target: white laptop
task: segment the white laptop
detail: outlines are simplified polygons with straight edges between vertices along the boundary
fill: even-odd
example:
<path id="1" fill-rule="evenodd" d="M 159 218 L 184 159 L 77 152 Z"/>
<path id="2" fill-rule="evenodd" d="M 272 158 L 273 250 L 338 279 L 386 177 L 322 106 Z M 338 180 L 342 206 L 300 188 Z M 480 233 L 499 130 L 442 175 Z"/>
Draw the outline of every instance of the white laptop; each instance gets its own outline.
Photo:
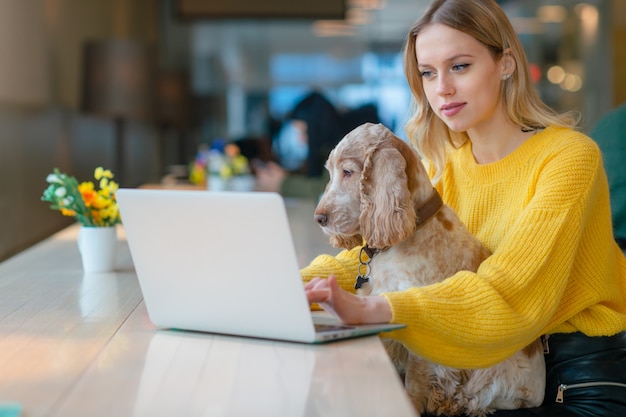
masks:
<path id="1" fill-rule="evenodd" d="M 403 327 L 396 324 L 347 326 L 332 318 L 320 316 L 321 326 L 315 324 L 304 292 L 283 198 L 277 193 L 247 192 L 249 193 L 140 189 L 118 189 L 116 196 L 133 261 L 150 319 L 158 327 L 309 343 L 316 343 L 374 334 Z"/>

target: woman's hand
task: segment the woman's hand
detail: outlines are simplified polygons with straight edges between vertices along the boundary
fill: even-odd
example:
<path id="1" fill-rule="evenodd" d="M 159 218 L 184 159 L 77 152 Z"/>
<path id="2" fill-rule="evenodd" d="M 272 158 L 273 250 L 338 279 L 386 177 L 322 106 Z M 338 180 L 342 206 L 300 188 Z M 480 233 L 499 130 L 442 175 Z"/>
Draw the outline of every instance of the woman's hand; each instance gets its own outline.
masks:
<path id="1" fill-rule="evenodd" d="M 380 296 L 359 296 L 346 291 L 339 286 L 334 276 L 331 275 L 328 279 L 316 278 L 313 279 L 305 285 L 305 290 L 307 297 L 309 303 L 317 303 L 325 310 L 337 317 L 345 323 L 350 324 L 363 324 L 386 323 L 390 321 L 392 317 L 391 309 L 386 299 Z"/>
<path id="2" fill-rule="evenodd" d="M 280 192 L 282 183 L 288 174 L 284 169 L 274 162 L 269 162 L 262 166 L 258 163 L 255 167 L 255 171 L 258 191 L 275 192 Z"/>

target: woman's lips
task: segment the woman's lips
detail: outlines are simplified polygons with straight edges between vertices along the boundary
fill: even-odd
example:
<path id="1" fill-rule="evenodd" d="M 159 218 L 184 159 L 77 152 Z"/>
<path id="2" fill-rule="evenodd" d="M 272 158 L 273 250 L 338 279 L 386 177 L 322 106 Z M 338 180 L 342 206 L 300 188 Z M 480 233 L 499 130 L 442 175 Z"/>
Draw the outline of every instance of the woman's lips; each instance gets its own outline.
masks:
<path id="1" fill-rule="evenodd" d="M 465 107 L 466 103 L 451 103 L 441 106 L 441 111 L 443 115 L 447 117 L 451 117 L 458 113 L 459 112 Z"/>

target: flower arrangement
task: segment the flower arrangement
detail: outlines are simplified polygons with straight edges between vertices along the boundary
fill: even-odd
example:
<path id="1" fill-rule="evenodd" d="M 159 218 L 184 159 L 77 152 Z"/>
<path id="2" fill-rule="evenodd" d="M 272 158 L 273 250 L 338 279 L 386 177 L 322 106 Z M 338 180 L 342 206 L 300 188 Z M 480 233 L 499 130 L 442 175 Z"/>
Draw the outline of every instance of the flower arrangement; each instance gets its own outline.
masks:
<path id="1" fill-rule="evenodd" d="M 240 148 L 234 144 L 227 144 L 224 148 L 224 153 L 214 158 L 209 158 L 208 171 L 210 175 L 218 176 L 224 179 L 232 178 L 232 176 L 245 175 L 250 174 L 249 166 L 247 158 L 240 153 Z"/>
<path id="2" fill-rule="evenodd" d="M 99 167 L 95 169 L 94 176 L 98 183 L 98 190 L 92 181 L 78 183 L 75 177 L 62 173 L 56 168 L 47 176 L 46 180 L 49 185 L 44 191 L 41 200 L 49 202 L 51 209 L 60 211 L 63 216 L 74 217 L 81 225 L 89 227 L 108 227 L 121 223 L 115 193 L 119 187 L 117 183 L 112 180 L 114 176 L 111 171 Z"/>
<path id="3" fill-rule="evenodd" d="M 248 158 L 241 154 L 240 149 L 236 144 L 231 143 L 225 145 L 218 141 L 213 147 L 207 149 L 206 145 L 200 149 L 197 156 L 190 169 L 190 181 L 197 184 L 202 184 L 206 182 L 207 176 L 212 177 L 216 177 L 226 181 L 236 176 L 251 175 Z"/>

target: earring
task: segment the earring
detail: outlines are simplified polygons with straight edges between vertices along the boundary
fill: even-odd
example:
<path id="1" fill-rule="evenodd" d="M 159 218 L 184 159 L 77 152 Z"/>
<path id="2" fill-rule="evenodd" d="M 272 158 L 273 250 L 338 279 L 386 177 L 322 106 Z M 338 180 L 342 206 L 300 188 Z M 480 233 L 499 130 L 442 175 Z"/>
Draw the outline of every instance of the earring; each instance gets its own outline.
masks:
<path id="1" fill-rule="evenodd" d="M 502 80 L 506 81 L 507 80 L 511 77 L 511 74 L 505 74 L 502 76 Z"/>

